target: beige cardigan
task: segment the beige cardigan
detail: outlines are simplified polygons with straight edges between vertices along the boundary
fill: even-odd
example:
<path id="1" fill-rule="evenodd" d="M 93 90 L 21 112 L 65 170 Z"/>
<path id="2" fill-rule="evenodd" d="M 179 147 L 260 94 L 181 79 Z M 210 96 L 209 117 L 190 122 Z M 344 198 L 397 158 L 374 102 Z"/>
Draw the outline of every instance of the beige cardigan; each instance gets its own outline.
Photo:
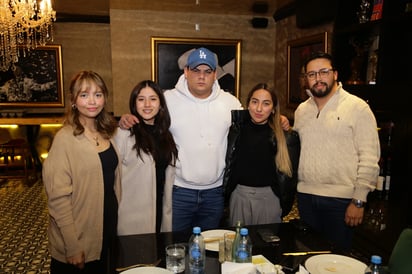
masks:
<path id="1" fill-rule="evenodd" d="M 118 129 L 114 139 L 117 146 L 119 148 L 120 160 L 122 164 L 122 200 L 119 205 L 118 224 L 118 235 L 124 235 L 150 233 L 156 233 L 156 172 L 155 163 L 151 155 L 141 153 L 142 158 L 137 157 L 137 152 L 133 147 L 135 143 L 135 137 L 130 135 L 130 131 L 126 130 Z M 163 207 L 163 214 L 162 218 L 161 231 L 172 231 L 172 191 L 175 172 L 175 168 L 169 165 L 166 171 L 166 177 L 164 186 Z"/>
<path id="2" fill-rule="evenodd" d="M 101 163 L 98 153 L 83 134 L 78 136 L 73 136 L 73 130 L 71 126 L 65 126 L 55 136 L 47 158 L 44 163 L 42 172 L 44 184 L 48 198 L 48 205 L 50 220 L 48 232 L 50 251 L 52 257 L 62 262 L 66 263 L 66 257 L 72 256 L 84 251 L 86 262 L 100 259 L 102 245 L 103 227 L 104 180 Z M 115 193 L 120 201 L 120 163 L 116 170 Z"/>

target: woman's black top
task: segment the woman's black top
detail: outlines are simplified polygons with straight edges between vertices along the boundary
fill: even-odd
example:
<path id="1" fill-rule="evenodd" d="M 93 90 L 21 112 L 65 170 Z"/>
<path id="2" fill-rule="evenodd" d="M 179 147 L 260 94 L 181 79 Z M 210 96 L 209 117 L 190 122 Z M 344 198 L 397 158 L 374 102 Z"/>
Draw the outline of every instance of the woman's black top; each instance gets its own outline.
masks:
<path id="1" fill-rule="evenodd" d="M 104 183 L 104 200 L 103 233 L 103 242 L 102 247 L 101 258 L 105 263 L 108 258 L 108 253 L 114 246 L 114 241 L 117 234 L 118 206 L 118 202 L 115 193 L 114 189 L 115 177 L 115 171 L 118 165 L 118 157 L 115 150 L 110 142 L 110 147 L 106 150 L 99 153 L 99 156 L 102 164 Z"/>
<path id="2" fill-rule="evenodd" d="M 273 180 L 276 176 L 276 166 L 274 161 L 276 153 L 273 143 L 273 131 L 267 123 L 262 125 L 255 124 L 251 120 L 245 121 L 245 124 L 240 133 L 237 148 L 233 169 L 232 177 L 233 183 L 253 187 L 261 187 L 273 185 Z"/>

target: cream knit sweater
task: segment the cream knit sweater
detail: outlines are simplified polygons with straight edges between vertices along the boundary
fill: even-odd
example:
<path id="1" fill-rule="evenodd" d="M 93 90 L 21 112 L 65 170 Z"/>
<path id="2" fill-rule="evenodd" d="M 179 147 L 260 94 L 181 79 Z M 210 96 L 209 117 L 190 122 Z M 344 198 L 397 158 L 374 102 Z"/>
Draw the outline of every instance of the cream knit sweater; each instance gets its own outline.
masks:
<path id="1" fill-rule="evenodd" d="M 314 100 L 310 98 L 299 106 L 296 111 L 294 128 L 299 134 L 301 142 L 301 150 L 298 174 L 298 192 L 323 196 L 358 199 L 366 201 L 367 193 L 375 188 L 379 171 L 378 161 L 380 156 L 380 148 L 376 120 L 367 103 L 361 99 L 347 92 L 340 86 L 320 112 Z"/>

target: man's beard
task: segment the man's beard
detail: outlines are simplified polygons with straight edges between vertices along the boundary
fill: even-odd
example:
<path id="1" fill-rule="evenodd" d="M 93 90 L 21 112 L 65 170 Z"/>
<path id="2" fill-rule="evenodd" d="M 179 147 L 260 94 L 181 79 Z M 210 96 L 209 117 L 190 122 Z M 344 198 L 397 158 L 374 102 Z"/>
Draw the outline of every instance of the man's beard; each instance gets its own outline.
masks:
<path id="1" fill-rule="evenodd" d="M 314 97 L 321 98 L 325 97 L 329 94 L 331 93 L 333 85 L 329 86 L 326 82 L 323 82 L 319 81 L 310 88 L 311 93 Z M 318 84 L 321 84 L 325 86 L 325 90 L 320 90 L 314 87 L 315 86 Z"/>

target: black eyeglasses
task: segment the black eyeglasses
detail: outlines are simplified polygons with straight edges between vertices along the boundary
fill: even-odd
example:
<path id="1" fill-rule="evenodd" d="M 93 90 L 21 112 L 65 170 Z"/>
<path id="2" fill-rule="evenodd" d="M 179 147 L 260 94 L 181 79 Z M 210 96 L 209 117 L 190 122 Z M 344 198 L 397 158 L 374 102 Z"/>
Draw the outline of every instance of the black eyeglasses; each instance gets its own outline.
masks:
<path id="1" fill-rule="evenodd" d="M 305 74 L 308 79 L 312 80 L 316 79 L 318 73 L 321 78 L 325 78 L 330 75 L 329 74 L 329 73 L 334 71 L 334 69 L 329 69 L 325 68 L 315 72 L 317 71 L 312 71 L 308 72 Z"/>

